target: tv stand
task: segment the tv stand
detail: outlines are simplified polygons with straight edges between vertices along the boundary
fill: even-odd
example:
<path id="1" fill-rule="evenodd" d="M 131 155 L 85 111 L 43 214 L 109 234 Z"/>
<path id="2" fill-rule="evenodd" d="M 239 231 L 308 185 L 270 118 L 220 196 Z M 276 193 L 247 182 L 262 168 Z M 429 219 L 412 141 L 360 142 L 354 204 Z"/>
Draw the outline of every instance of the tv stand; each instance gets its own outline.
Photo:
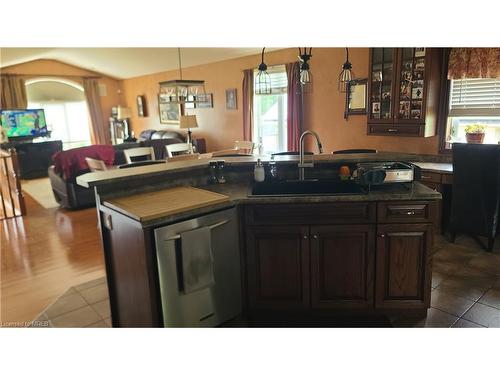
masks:
<path id="1" fill-rule="evenodd" d="M 52 156 L 57 152 L 62 150 L 62 141 L 58 140 L 52 140 L 41 142 L 37 142 L 33 143 L 33 137 L 30 139 L 19 139 L 15 140 L 11 138 L 8 143 L 1 144 L 1 149 L 8 149 L 13 148 L 16 150 L 18 158 L 20 178 L 25 179 L 30 179 L 48 176 L 48 169 L 52 162 Z"/>

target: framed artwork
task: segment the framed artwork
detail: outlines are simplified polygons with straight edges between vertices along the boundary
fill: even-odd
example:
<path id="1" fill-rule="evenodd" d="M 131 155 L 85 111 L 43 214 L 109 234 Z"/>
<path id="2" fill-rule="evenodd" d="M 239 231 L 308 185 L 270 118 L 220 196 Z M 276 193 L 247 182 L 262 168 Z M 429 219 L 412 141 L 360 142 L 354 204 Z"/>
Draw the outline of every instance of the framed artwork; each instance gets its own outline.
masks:
<path id="1" fill-rule="evenodd" d="M 344 118 L 348 118 L 349 115 L 367 114 L 367 79 L 356 79 L 350 81 L 347 86 L 346 95 L 346 105 Z"/>
<path id="2" fill-rule="evenodd" d="M 181 104 L 166 102 L 162 102 L 160 97 L 159 99 L 159 113 L 160 123 L 165 124 L 169 124 L 178 125 L 180 122 L 180 116 L 183 115 L 183 109 Z"/>
<path id="3" fill-rule="evenodd" d="M 145 100 L 145 96 L 141 95 L 137 96 L 137 104 L 138 116 L 141 117 L 147 117 L 146 105 Z"/>
<path id="4" fill-rule="evenodd" d="M 201 94 L 197 96 L 197 99 L 201 101 L 195 104 L 195 108 L 213 108 L 213 94 L 211 93 L 207 94 Z"/>
<path id="5" fill-rule="evenodd" d="M 226 109 L 229 110 L 236 110 L 237 108 L 237 89 L 235 88 L 231 89 L 226 89 Z"/>

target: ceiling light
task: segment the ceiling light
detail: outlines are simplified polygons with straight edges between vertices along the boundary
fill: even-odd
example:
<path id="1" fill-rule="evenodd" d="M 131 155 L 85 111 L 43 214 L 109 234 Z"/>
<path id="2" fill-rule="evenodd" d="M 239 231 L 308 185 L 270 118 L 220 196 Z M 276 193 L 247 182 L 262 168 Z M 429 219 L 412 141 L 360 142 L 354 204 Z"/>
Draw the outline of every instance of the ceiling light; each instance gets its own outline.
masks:
<path id="1" fill-rule="evenodd" d="M 346 60 L 342 66 L 342 70 L 339 75 L 339 77 L 338 88 L 340 92 L 346 92 L 347 86 L 347 85 L 354 77 L 352 71 L 352 65 L 349 61 L 349 52 L 347 47 L 346 50 Z"/>
<path id="2" fill-rule="evenodd" d="M 261 59 L 261 63 L 258 67 L 258 72 L 255 79 L 254 89 L 254 93 L 257 95 L 271 94 L 271 79 L 267 71 L 267 66 L 264 62 L 264 56 L 265 46 L 262 50 Z"/>
<path id="3" fill-rule="evenodd" d="M 308 48 L 304 47 L 304 51 L 302 53 L 300 46 L 299 49 L 299 53 L 300 75 L 300 83 L 303 85 L 312 84 L 312 75 L 310 71 L 310 67 L 308 62 L 309 60 L 312 56 L 311 52 L 313 48 L 309 48 L 309 52 L 307 54 L 307 49 Z"/>
<path id="4" fill-rule="evenodd" d="M 179 71 L 180 79 L 160 82 L 160 94 L 163 100 L 168 102 L 181 104 L 186 103 L 196 103 L 205 102 L 207 99 L 203 80 L 184 80 L 182 76 L 182 69 L 180 48 L 178 48 Z"/>

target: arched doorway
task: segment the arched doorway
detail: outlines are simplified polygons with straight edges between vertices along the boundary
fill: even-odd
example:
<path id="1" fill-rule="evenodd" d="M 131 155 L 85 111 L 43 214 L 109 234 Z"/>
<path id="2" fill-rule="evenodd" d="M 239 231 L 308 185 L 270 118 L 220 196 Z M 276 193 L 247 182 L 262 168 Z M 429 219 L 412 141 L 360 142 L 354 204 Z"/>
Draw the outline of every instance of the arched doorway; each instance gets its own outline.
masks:
<path id="1" fill-rule="evenodd" d="M 41 77 L 26 80 L 26 90 L 28 102 L 28 107 L 33 109 L 42 108 L 44 109 L 48 127 L 51 132 L 51 138 L 59 140 L 62 140 L 64 149 L 86 146 L 91 144 L 89 117 L 83 87 L 78 83 L 73 81 L 60 78 L 46 77 Z"/>

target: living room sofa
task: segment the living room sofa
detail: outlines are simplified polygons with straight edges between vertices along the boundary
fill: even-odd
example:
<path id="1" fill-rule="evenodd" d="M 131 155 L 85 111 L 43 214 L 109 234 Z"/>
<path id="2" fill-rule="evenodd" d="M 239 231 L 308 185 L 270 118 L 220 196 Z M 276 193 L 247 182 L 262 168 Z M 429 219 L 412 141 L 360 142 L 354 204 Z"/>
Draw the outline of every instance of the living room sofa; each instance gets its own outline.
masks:
<path id="1" fill-rule="evenodd" d="M 54 196 L 61 207 L 72 209 L 76 209 L 90 207 L 95 205 L 95 199 L 94 190 L 80 186 L 76 182 L 76 176 L 89 172 L 89 168 L 82 168 L 70 176 L 64 176 L 62 172 L 57 170 L 53 164 L 48 169 L 48 173 Z M 169 144 L 187 142 L 183 134 L 171 131 L 167 131 L 146 130 L 140 133 L 138 142 L 128 142 L 112 146 L 114 150 L 114 158 L 113 165 L 126 165 L 124 150 L 137 147 L 153 147 L 155 152 L 155 159 L 160 160 L 166 158 L 166 153 L 165 146 Z M 206 152 L 206 148 L 204 139 L 198 139 L 193 142 L 198 152 L 202 153 Z"/>

